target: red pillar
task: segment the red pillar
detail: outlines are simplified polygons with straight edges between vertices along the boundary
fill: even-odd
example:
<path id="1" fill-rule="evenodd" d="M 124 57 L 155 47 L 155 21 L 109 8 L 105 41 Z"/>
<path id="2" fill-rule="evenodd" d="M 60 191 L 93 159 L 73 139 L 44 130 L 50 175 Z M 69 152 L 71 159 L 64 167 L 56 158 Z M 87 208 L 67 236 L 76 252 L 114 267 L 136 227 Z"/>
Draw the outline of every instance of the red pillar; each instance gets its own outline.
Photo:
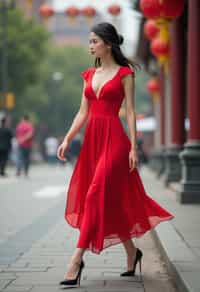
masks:
<path id="1" fill-rule="evenodd" d="M 161 136 L 160 138 L 161 146 L 165 146 L 165 82 L 164 69 L 165 68 L 161 67 L 160 72 L 160 130 Z"/>
<path id="2" fill-rule="evenodd" d="M 171 88 L 171 117 L 172 121 L 171 134 L 171 142 L 173 146 L 179 146 L 183 145 L 185 138 L 184 124 L 185 102 L 185 70 L 186 70 L 184 64 L 185 64 L 184 51 L 185 46 L 184 41 L 184 30 L 183 25 L 180 18 L 173 21 L 171 26 L 170 35 L 170 66 Z"/>
<path id="3" fill-rule="evenodd" d="M 184 149 L 180 154 L 182 162 L 182 170 L 181 191 L 179 195 L 179 198 L 182 203 L 200 203 L 200 29 L 200 0 L 189 0 L 188 19 L 188 68 L 187 72 L 188 74 L 187 87 L 188 115 L 190 123 L 190 127 L 186 143 Z"/>
<path id="4" fill-rule="evenodd" d="M 200 0 L 188 0 L 189 6 L 189 19 L 188 42 L 188 115 L 190 123 L 190 128 L 188 138 L 189 142 L 200 142 L 200 37 L 199 33 L 200 29 Z"/>

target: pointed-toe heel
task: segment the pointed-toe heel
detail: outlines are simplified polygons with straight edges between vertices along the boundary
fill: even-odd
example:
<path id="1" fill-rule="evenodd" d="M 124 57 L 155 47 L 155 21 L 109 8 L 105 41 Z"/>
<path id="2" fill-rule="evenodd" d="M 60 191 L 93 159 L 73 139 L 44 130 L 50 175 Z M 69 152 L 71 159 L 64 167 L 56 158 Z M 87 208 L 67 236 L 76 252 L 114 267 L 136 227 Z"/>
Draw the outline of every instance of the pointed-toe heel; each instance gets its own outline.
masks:
<path id="1" fill-rule="evenodd" d="M 136 267 L 138 262 L 139 262 L 139 266 L 140 276 L 142 275 L 142 258 L 143 254 L 141 250 L 138 247 L 136 250 L 136 254 L 134 262 L 133 269 L 120 274 L 120 276 L 125 277 L 123 276 L 127 277 L 130 276 L 134 276 L 135 274 Z"/>
<path id="2" fill-rule="evenodd" d="M 65 279 L 59 283 L 59 285 L 68 286 L 74 286 L 78 285 L 76 286 L 80 287 L 80 283 L 81 279 L 82 271 L 84 267 L 85 266 L 83 261 L 81 261 L 81 262 L 78 273 L 76 277 L 77 278 L 71 279 Z"/>

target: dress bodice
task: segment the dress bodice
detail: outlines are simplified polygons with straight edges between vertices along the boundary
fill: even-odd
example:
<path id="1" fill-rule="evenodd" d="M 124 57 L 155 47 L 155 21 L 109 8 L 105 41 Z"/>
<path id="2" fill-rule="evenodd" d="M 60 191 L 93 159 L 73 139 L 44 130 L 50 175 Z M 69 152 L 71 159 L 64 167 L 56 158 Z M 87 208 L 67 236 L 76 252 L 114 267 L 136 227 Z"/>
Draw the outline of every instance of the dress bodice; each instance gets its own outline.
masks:
<path id="1" fill-rule="evenodd" d="M 124 90 L 122 81 L 122 77 L 129 74 L 134 74 L 134 70 L 129 67 L 121 66 L 113 77 L 102 85 L 97 96 L 92 86 L 92 79 L 96 69 L 95 67 L 90 67 L 81 73 L 82 76 L 86 82 L 84 93 L 85 97 L 88 99 L 90 108 L 90 114 L 109 115 L 118 115 L 120 107 L 124 97 Z"/>

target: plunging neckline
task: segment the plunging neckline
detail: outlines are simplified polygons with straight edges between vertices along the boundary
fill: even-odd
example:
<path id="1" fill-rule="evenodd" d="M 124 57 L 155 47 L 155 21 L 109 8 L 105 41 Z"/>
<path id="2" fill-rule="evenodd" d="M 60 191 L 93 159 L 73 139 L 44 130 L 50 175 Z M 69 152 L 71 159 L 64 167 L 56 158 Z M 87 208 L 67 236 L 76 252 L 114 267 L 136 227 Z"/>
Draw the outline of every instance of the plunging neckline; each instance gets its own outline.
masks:
<path id="1" fill-rule="evenodd" d="M 121 65 L 111 79 L 109 79 L 103 83 L 103 84 L 99 89 L 96 94 L 95 90 L 93 89 L 92 80 L 93 82 L 93 77 L 96 71 L 96 68 L 93 69 L 95 70 L 93 70 L 90 82 L 90 85 L 93 93 L 97 101 L 98 99 L 99 101 L 101 93 L 103 89 L 107 84 L 115 79 L 119 72 L 121 68 Z M 97 94 L 98 92 L 98 96 Z"/>

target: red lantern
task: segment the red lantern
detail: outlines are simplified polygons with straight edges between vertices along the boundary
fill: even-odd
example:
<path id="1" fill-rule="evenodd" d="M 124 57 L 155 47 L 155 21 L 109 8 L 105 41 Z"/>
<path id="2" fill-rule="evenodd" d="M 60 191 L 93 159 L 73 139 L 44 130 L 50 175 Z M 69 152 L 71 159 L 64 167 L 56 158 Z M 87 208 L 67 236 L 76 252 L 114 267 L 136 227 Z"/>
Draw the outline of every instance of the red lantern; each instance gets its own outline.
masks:
<path id="1" fill-rule="evenodd" d="M 178 17 L 182 14 L 184 7 L 184 0 L 140 0 L 140 7 L 142 12 L 146 17 L 151 18 L 170 18 L 172 19 Z"/>
<path id="2" fill-rule="evenodd" d="M 152 54 L 156 56 L 157 57 L 159 57 L 161 55 L 165 56 L 169 54 L 169 42 L 165 42 L 160 38 L 159 37 L 155 38 L 151 43 L 151 46 L 150 46 Z"/>
<path id="3" fill-rule="evenodd" d="M 121 11 L 121 7 L 118 5 L 116 4 L 112 4 L 114 5 L 109 6 L 107 11 L 109 11 L 107 12 L 113 16 L 118 16 L 119 15 Z"/>
<path id="4" fill-rule="evenodd" d="M 79 15 L 79 9 L 78 8 L 74 6 L 71 6 L 65 9 L 65 14 L 70 17 L 75 17 Z"/>
<path id="5" fill-rule="evenodd" d="M 161 8 L 160 1 L 158 0 L 140 0 L 140 8 L 143 14 L 148 18 L 158 18 L 160 16 Z"/>
<path id="6" fill-rule="evenodd" d="M 53 9 L 50 5 L 46 4 L 44 4 L 40 6 L 39 11 L 40 15 L 46 20 L 54 14 L 54 10 Z"/>
<path id="7" fill-rule="evenodd" d="M 92 7 L 92 6 L 88 6 L 84 8 L 81 10 L 81 13 L 85 16 L 89 26 L 90 24 L 91 26 L 92 18 L 96 15 L 96 11 L 95 8 Z"/>
<path id="8" fill-rule="evenodd" d="M 87 17 L 93 17 L 96 15 L 96 11 L 95 8 L 91 7 L 93 6 L 88 6 L 84 8 L 81 10 L 81 12 L 82 14 Z"/>
<path id="9" fill-rule="evenodd" d="M 159 80 L 157 78 L 154 78 L 150 79 L 147 83 L 147 89 L 150 94 L 157 93 L 161 90 L 160 89 Z"/>
<path id="10" fill-rule="evenodd" d="M 156 37 L 157 33 L 158 35 L 159 30 L 158 26 L 156 24 L 155 20 L 151 19 L 149 19 L 145 22 L 144 27 L 144 31 L 145 35 L 147 38 L 147 39 L 151 40 Z"/>
<path id="11" fill-rule="evenodd" d="M 147 86 L 146 87 L 148 91 L 152 96 L 154 101 L 155 102 L 159 101 L 160 95 L 160 84 L 158 79 L 154 77 L 155 78 L 150 79 L 147 83 Z"/>
<path id="12" fill-rule="evenodd" d="M 75 18 L 78 16 L 80 12 L 78 8 L 74 6 L 71 6 L 65 9 L 65 13 L 69 19 L 70 24 L 73 25 L 75 21 Z"/>
<path id="13" fill-rule="evenodd" d="M 167 18 L 171 18 L 173 19 L 178 17 L 183 13 L 184 5 L 184 0 L 162 0 L 162 11 L 163 17 Z M 162 15 L 161 16 L 162 18 Z"/>

